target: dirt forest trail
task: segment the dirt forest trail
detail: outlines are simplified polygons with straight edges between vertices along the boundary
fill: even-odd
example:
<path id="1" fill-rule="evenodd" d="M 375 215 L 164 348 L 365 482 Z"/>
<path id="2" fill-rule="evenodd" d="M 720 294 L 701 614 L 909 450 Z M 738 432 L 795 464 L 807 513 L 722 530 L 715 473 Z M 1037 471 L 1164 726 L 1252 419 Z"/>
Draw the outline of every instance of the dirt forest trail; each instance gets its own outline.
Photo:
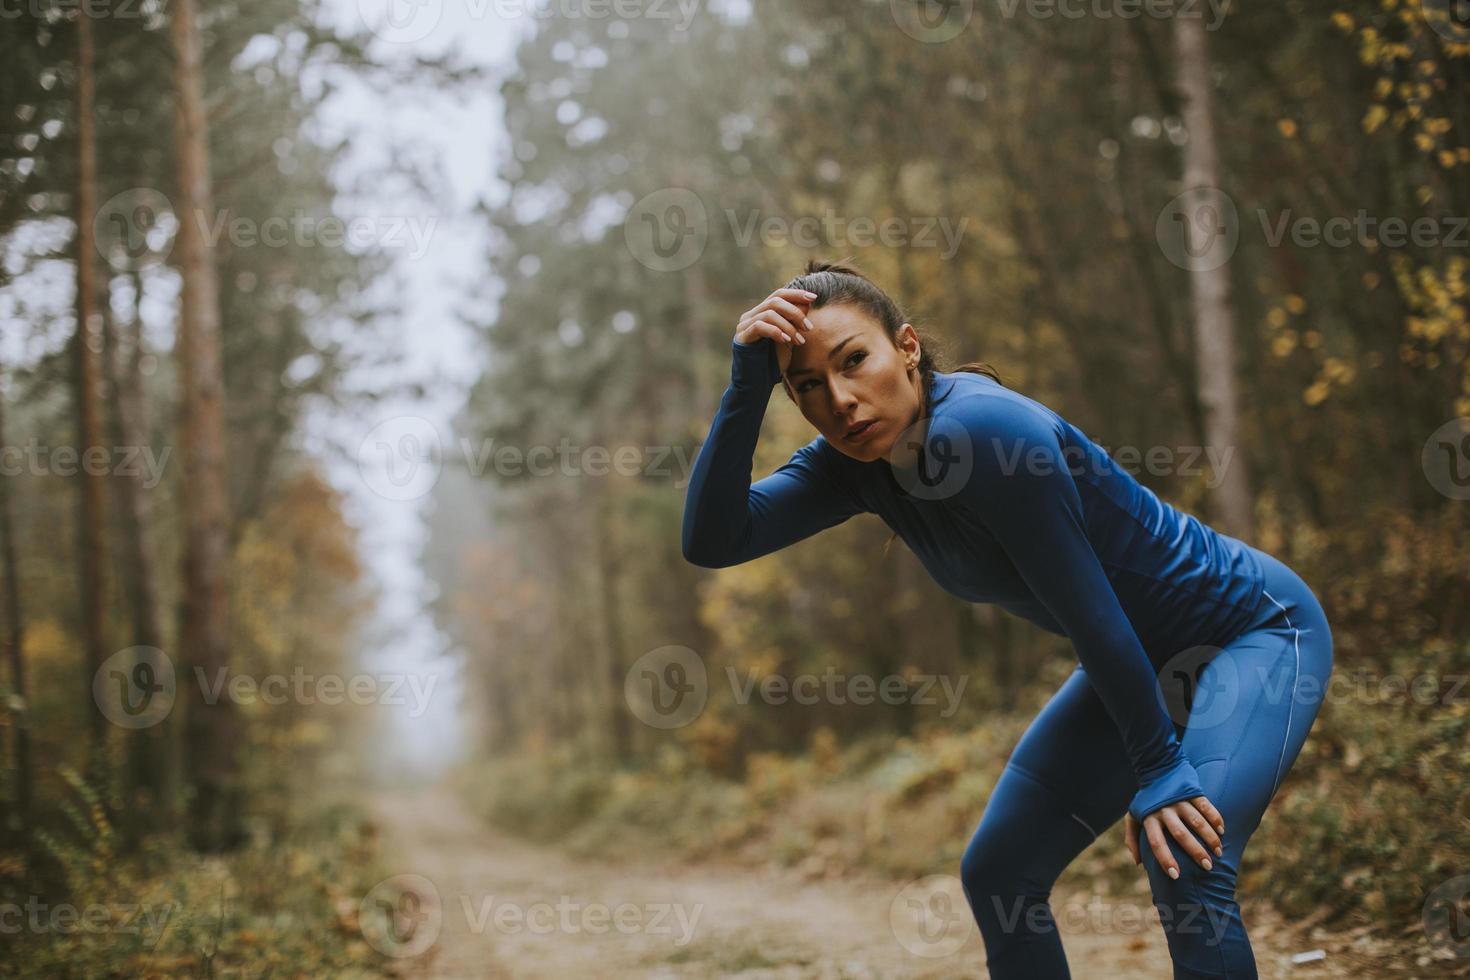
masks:
<path id="1" fill-rule="evenodd" d="M 634 977 L 849 978 L 986 978 L 983 944 L 966 908 L 938 899 L 939 921 L 953 924 L 925 938 L 904 927 L 902 910 L 893 918 L 891 908 L 908 904 L 905 883 L 876 878 L 805 881 L 791 872 L 752 871 L 726 865 L 628 864 L 586 861 L 505 835 L 483 825 L 451 792 L 440 790 L 377 796 L 373 804 L 382 831 L 387 868 L 397 875 L 417 875 L 431 882 L 439 904 L 424 922 L 436 934 L 422 952 L 394 959 L 391 970 L 405 980 L 498 980 L 502 978 Z M 1061 926 L 1075 976 L 1165 978 L 1171 974 L 1165 941 L 1156 921 L 1118 920 L 1113 928 L 1098 928 L 1082 916 Z M 1337 951 L 1320 963 L 1291 966 L 1290 953 L 1311 946 L 1264 913 L 1246 908 L 1262 978 L 1314 978 L 1364 975 Z M 414 952 L 427 936 L 398 950 Z"/>

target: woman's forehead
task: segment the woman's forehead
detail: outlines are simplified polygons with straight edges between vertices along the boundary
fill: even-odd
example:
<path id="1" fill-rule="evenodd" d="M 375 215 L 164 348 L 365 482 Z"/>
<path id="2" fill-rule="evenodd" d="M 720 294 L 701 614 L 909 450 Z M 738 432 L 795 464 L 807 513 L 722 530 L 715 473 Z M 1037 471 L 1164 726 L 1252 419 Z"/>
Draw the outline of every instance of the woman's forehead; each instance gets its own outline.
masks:
<path id="1" fill-rule="evenodd" d="M 841 304 L 834 306 L 827 306 L 812 311 L 809 317 L 815 326 L 828 326 L 853 332 L 860 330 L 867 332 L 882 332 L 881 324 L 863 309 L 852 304 Z"/>

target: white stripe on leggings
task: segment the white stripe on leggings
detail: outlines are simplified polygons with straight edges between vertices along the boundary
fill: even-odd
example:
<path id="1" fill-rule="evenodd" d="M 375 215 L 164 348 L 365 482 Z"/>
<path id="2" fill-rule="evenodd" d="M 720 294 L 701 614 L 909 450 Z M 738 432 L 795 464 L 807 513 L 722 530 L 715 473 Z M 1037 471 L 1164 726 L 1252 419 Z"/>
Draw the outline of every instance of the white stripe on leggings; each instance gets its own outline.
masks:
<path id="1" fill-rule="evenodd" d="M 1291 623 L 1285 607 L 1267 591 L 1263 589 L 1263 593 L 1282 610 L 1288 624 L 1294 631 L 1295 672 L 1290 694 L 1291 700 L 1289 704 L 1287 724 L 1282 747 L 1278 760 L 1271 796 L 1274 797 L 1281 778 L 1281 767 L 1284 760 L 1284 753 L 1290 738 L 1292 715 L 1294 710 L 1295 690 L 1299 680 L 1300 664 L 1299 637 L 1301 631 Z"/>

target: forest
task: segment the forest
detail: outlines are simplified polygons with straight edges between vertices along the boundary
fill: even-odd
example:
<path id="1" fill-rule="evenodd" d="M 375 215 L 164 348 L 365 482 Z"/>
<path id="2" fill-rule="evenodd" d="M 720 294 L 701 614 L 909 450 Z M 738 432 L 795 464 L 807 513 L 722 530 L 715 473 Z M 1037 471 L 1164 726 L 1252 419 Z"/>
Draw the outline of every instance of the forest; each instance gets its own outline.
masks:
<path id="1" fill-rule="evenodd" d="M 376 3 L 371 0 L 22 0 L 0 14 L 0 976 L 988 976 L 974 925 L 940 957 L 886 926 L 894 892 L 957 868 L 1015 740 L 1077 662 L 1070 644 L 1000 609 L 948 595 L 879 518 L 857 518 L 768 557 L 716 571 L 686 561 L 679 536 L 690 472 L 731 375 L 731 339 L 740 316 L 815 260 L 855 264 L 890 294 L 946 368 L 977 360 L 1078 426 L 1159 498 L 1285 561 L 1313 587 L 1333 627 L 1334 684 L 1241 869 L 1241 897 L 1263 976 L 1470 976 L 1470 16 L 1458 0 L 1284 0 L 1278 3 L 991 0 L 744 0 Z M 1066 873 L 1054 899 L 1079 975 L 1166 976 L 1169 958 L 1151 911 L 1147 884 L 1112 827 Z M 520 929 L 464 914 L 490 896 L 524 914 L 569 893 L 589 908 L 673 904 L 687 933 Z M 639 678 L 673 658 L 703 671 L 698 710 L 672 724 L 639 699 Z M 752 471 L 768 475 L 815 434 L 795 406 L 773 396 Z M 434 935 L 399 921 L 422 904 Z M 832 939 L 870 921 L 880 939 Z"/>

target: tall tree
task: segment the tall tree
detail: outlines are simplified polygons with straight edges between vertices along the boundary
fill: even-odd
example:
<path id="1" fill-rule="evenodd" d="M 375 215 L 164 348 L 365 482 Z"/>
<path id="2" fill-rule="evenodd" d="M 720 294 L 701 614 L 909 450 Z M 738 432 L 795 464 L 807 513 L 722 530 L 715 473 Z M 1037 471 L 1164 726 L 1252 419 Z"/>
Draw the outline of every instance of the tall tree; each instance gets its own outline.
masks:
<path id="1" fill-rule="evenodd" d="M 181 658 L 187 675 L 214 678 L 229 667 L 228 588 L 230 534 L 226 478 L 220 310 L 217 271 L 202 234 L 201 219 L 213 212 L 203 88 L 202 45 L 193 0 L 175 0 L 169 20 L 174 61 L 176 149 L 180 219 L 176 248 L 183 285 L 178 338 L 181 397 L 181 440 L 187 489 L 183 497 L 184 538 Z M 234 847 L 241 837 L 237 753 L 238 717 L 228 696 L 205 701 L 202 684 L 188 682 L 185 709 L 186 771 L 191 791 L 189 828 L 195 845 L 204 851 Z"/>
<path id="2" fill-rule="evenodd" d="M 1218 477 L 1219 526 L 1229 534 L 1249 540 L 1253 535 L 1253 512 L 1246 456 L 1243 450 L 1235 360 L 1235 326 L 1228 263 L 1208 262 L 1190 270 L 1199 383 L 1207 445 L 1234 452 Z M 1181 13 L 1172 19 L 1182 113 L 1188 137 L 1183 149 L 1184 177 L 1190 219 L 1184 223 L 1192 255 L 1205 254 L 1219 229 L 1200 219 L 1202 210 L 1216 207 L 1211 195 L 1220 191 L 1220 170 L 1213 111 L 1211 61 L 1205 24 L 1201 16 Z"/>
<path id="3" fill-rule="evenodd" d="M 82 491 L 78 531 L 81 616 L 84 651 L 83 687 L 88 705 L 91 765 L 94 776 L 103 771 L 106 729 L 106 720 L 92 700 L 93 675 L 107 657 L 105 646 L 105 478 L 87 460 L 102 448 L 99 352 L 99 313 L 97 307 L 97 248 L 93 229 L 97 210 L 97 155 L 95 109 L 95 50 L 92 15 L 85 9 L 77 13 L 77 106 L 78 160 L 76 207 L 76 330 L 74 341 L 78 449 L 83 463 L 79 478 Z"/>
<path id="4" fill-rule="evenodd" d="M 28 691 L 23 648 L 24 631 L 11 493 L 12 477 L 0 475 L 0 573 L 4 580 L 4 608 L 6 629 L 3 640 L 11 673 L 12 696 L 21 704 L 20 717 L 12 727 L 15 765 L 17 778 L 16 810 L 22 822 L 29 822 L 33 781 L 30 758 Z M 4 393 L 0 391 L 0 446 L 6 445 Z"/>
<path id="5" fill-rule="evenodd" d="M 133 645 L 162 649 L 165 641 L 160 616 L 157 569 L 150 540 L 154 521 L 152 496 L 142 469 L 114 481 L 123 539 L 121 547 L 127 575 Z M 132 313 L 125 338 L 112 313 L 112 303 L 103 304 L 105 371 L 114 399 L 114 422 L 117 445 L 143 448 L 151 445 L 148 406 L 142 366 L 146 353 L 141 313 L 143 278 L 135 273 L 130 278 L 132 286 Z M 155 724 L 129 733 L 130 786 L 136 808 L 134 828 L 157 827 L 159 822 L 172 823 L 174 769 L 167 750 L 170 733 L 166 717 Z"/>

